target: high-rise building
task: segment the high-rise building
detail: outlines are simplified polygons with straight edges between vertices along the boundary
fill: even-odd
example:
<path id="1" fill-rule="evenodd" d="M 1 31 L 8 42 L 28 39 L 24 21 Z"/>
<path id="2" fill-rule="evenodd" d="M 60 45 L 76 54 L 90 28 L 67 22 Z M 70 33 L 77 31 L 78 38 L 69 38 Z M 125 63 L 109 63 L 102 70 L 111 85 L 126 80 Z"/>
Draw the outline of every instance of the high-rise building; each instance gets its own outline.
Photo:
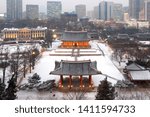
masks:
<path id="1" fill-rule="evenodd" d="M 5 15 L 0 13 L 0 20 L 3 19 L 1 20 L 5 19 Z"/>
<path id="2" fill-rule="evenodd" d="M 129 0 L 129 14 L 131 19 L 139 19 L 139 15 L 140 11 L 144 8 L 144 1 L 146 0 Z"/>
<path id="3" fill-rule="evenodd" d="M 29 19 L 38 19 L 39 17 L 39 6 L 37 5 L 26 5 L 26 18 Z"/>
<path id="4" fill-rule="evenodd" d="M 113 18 L 113 2 L 102 1 L 99 5 L 99 19 L 106 20 L 111 20 L 109 19 Z"/>
<path id="5" fill-rule="evenodd" d="M 123 7 L 123 13 L 129 13 L 129 7 Z"/>
<path id="6" fill-rule="evenodd" d="M 150 22 L 150 1 L 145 1 L 144 9 L 145 15 L 145 20 L 149 20 Z"/>
<path id="7" fill-rule="evenodd" d="M 139 13 L 139 20 L 145 20 L 145 12 L 143 8 Z"/>
<path id="8" fill-rule="evenodd" d="M 122 4 L 114 4 L 113 7 L 113 19 L 116 20 L 123 20 L 123 8 Z"/>
<path id="9" fill-rule="evenodd" d="M 76 5 L 75 8 L 76 13 L 78 17 L 78 19 L 82 18 L 86 16 L 86 5 L 80 4 L 81 5 Z"/>
<path id="10" fill-rule="evenodd" d="M 22 0 L 7 0 L 6 3 L 7 9 L 6 7 L 7 11 L 7 20 L 18 20 L 22 19 Z"/>
<path id="11" fill-rule="evenodd" d="M 94 7 L 93 16 L 95 19 L 99 19 L 99 6 L 96 6 Z"/>
<path id="12" fill-rule="evenodd" d="M 60 19 L 62 10 L 62 5 L 60 1 L 47 1 L 47 18 L 50 19 L 56 19 L 54 18 Z"/>
<path id="13" fill-rule="evenodd" d="M 39 19 L 42 20 L 46 20 L 47 18 L 47 17 L 46 13 L 42 12 L 40 12 L 39 15 Z"/>
<path id="14" fill-rule="evenodd" d="M 124 13 L 124 21 L 127 22 L 129 21 L 129 14 L 128 13 Z"/>
<path id="15" fill-rule="evenodd" d="M 91 11 L 87 11 L 87 17 L 90 17 L 88 18 L 93 19 L 94 17 L 93 18 L 94 14 L 92 13 L 94 13 L 92 9 Z"/>

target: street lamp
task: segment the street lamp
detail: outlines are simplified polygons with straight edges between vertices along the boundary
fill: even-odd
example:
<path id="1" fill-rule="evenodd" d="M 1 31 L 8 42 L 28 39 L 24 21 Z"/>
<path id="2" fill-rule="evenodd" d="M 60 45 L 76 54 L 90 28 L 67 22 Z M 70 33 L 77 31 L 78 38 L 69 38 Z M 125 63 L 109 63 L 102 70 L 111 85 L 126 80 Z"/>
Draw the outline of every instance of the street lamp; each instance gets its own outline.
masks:
<path id="1" fill-rule="evenodd" d="M 53 34 L 53 38 L 56 39 L 57 37 L 57 35 L 55 34 Z"/>
<path id="2" fill-rule="evenodd" d="M 31 54 L 32 58 L 32 69 L 34 69 L 35 61 L 35 53 L 36 55 L 35 51 L 32 51 L 32 56 Z"/>
<path id="3" fill-rule="evenodd" d="M 53 29 L 52 32 L 55 32 L 55 29 Z"/>

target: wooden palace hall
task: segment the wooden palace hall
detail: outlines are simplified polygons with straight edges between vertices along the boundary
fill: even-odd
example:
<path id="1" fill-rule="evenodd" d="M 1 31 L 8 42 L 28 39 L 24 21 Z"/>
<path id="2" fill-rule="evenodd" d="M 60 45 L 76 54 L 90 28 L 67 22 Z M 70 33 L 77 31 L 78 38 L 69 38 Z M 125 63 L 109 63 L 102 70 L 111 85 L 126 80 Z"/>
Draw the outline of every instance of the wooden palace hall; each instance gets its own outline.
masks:
<path id="1" fill-rule="evenodd" d="M 90 48 L 89 42 L 90 40 L 89 41 L 87 31 L 65 31 L 63 34 L 61 39 L 62 43 L 60 47 L 63 48 Z"/>
<path id="2" fill-rule="evenodd" d="M 55 61 L 55 66 L 54 71 L 51 71 L 50 74 L 54 75 L 58 75 L 60 76 L 59 85 L 58 83 L 59 88 L 70 88 L 68 89 L 78 88 L 82 89 L 83 88 L 92 88 L 93 86 L 92 76 L 95 75 L 101 74 L 101 72 L 97 70 L 97 62 L 95 61 L 93 62 L 89 60 L 79 61 L 65 61 L 63 60 L 59 62 L 57 61 Z"/>

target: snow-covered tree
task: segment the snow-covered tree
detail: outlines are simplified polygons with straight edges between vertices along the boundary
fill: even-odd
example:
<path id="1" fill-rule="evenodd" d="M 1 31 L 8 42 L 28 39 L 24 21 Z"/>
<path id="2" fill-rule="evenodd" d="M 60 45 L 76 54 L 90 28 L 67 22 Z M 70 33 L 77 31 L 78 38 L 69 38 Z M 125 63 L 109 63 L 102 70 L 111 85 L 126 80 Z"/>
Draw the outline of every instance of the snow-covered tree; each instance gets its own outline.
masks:
<path id="1" fill-rule="evenodd" d="M 31 83 L 35 84 L 39 83 L 41 78 L 40 77 L 36 72 L 35 75 L 34 73 L 32 77 L 29 77 L 28 82 Z"/>
<path id="2" fill-rule="evenodd" d="M 115 89 L 110 82 L 107 81 L 107 78 L 102 81 L 101 82 L 98 87 L 97 91 L 96 100 L 111 100 L 115 99 Z"/>

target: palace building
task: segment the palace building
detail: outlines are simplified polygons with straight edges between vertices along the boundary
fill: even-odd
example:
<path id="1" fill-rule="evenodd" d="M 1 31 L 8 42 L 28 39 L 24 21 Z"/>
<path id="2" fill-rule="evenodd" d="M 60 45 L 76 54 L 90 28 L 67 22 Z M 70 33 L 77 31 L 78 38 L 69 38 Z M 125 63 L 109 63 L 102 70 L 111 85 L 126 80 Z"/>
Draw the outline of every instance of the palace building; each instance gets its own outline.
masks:
<path id="1" fill-rule="evenodd" d="M 61 87 L 65 88 L 66 87 L 71 89 L 71 88 L 75 87 L 82 88 L 89 87 L 89 88 L 93 87 L 92 76 L 95 75 L 101 74 L 101 72 L 97 70 L 97 62 L 95 61 L 93 62 L 89 60 L 79 61 L 65 61 L 63 60 L 59 62 L 57 61 L 55 62 L 55 66 L 54 71 L 51 71 L 50 74 L 54 75 L 58 75 L 60 76 L 59 85 L 60 89 Z"/>
<path id="2" fill-rule="evenodd" d="M 9 41 L 14 40 L 18 40 L 16 41 L 23 40 L 34 40 L 45 39 L 46 35 L 46 32 L 47 28 L 38 27 L 36 28 L 30 28 L 32 29 L 28 28 L 6 28 L 2 30 L 4 41 L 11 40 Z"/>
<path id="3" fill-rule="evenodd" d="M 61 37 L 62 45 L 61 43 L 61 48 L 90 48 L 89 41 L 91 40 L 88 39 L 87 32 L 85 31 L 65 31 L 63 34 L 62 39 Z"/>

